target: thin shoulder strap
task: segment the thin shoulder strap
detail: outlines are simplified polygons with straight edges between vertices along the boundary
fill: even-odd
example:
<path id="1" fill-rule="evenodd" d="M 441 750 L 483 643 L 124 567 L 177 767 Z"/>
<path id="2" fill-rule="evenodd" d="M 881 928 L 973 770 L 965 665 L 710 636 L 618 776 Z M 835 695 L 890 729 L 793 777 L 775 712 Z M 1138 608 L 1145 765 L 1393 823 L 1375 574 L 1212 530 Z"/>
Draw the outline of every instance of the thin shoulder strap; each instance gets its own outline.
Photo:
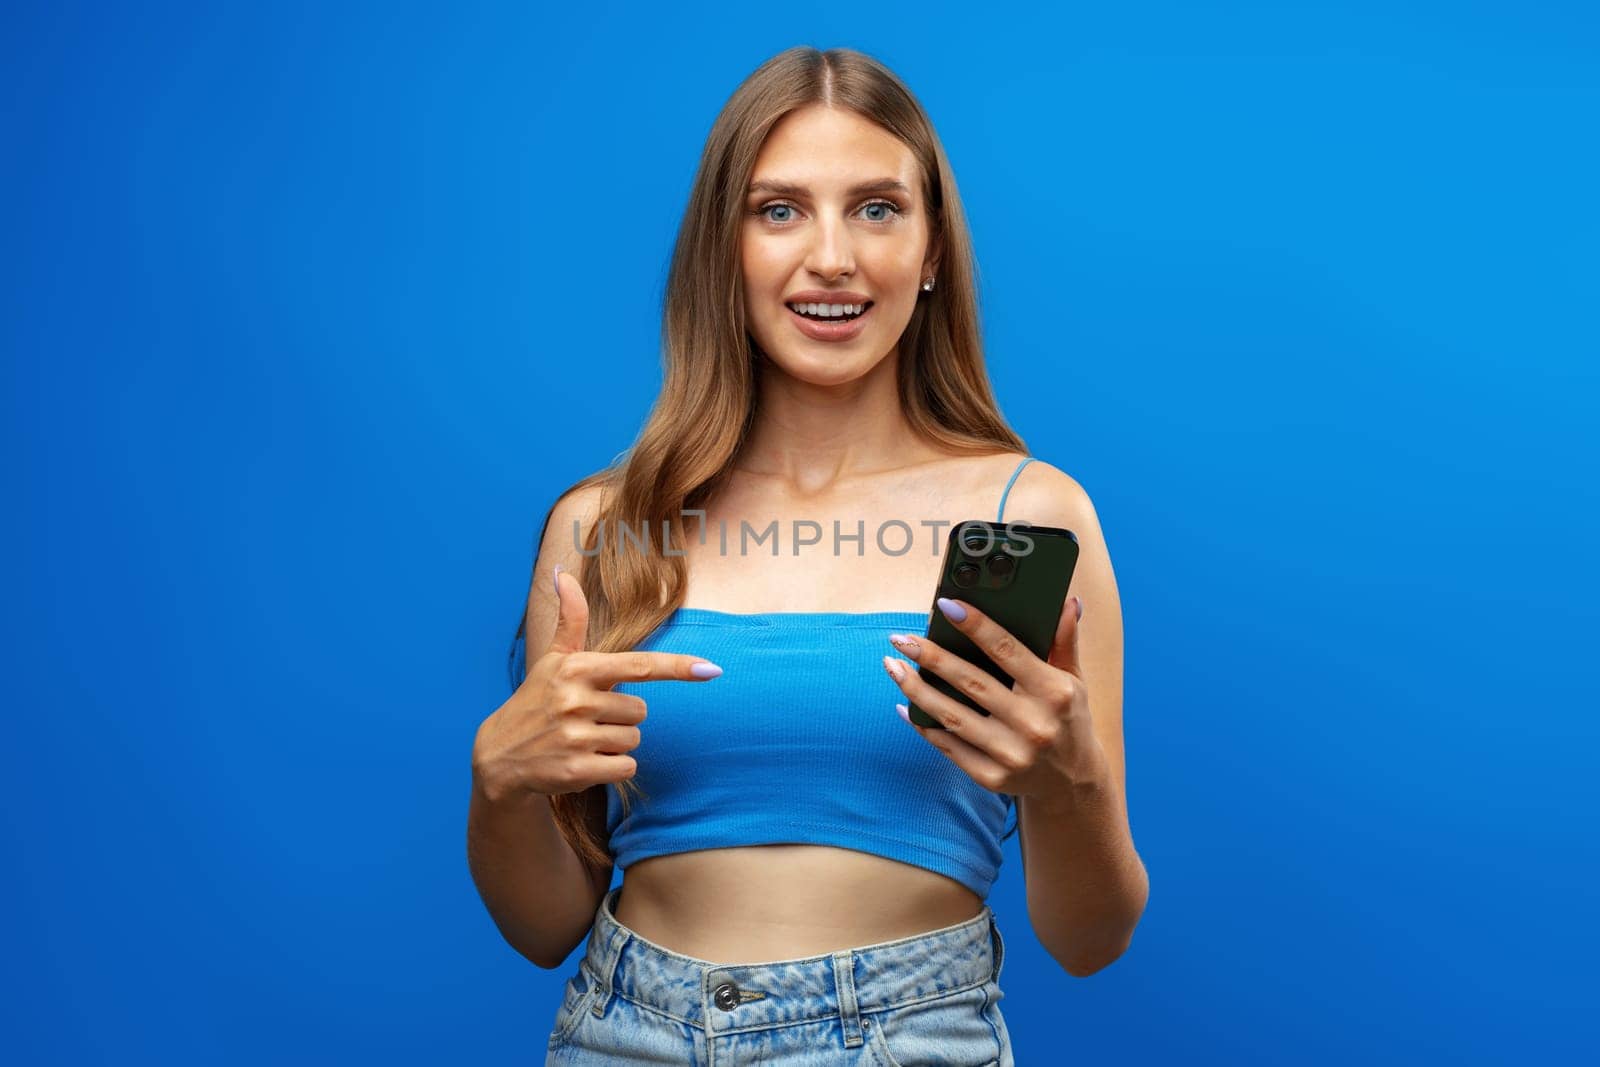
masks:
<path id="1" fill-rule="evenodd" d="M 1030 456 L 1022 459 L 1007 482 L 1000 499 L 999 510 L 996 521 L 999 525 L 1004 523 L 1004 513 L 1006 501 L 1013 484 L 1025 466 L 1035 459 Z"/>

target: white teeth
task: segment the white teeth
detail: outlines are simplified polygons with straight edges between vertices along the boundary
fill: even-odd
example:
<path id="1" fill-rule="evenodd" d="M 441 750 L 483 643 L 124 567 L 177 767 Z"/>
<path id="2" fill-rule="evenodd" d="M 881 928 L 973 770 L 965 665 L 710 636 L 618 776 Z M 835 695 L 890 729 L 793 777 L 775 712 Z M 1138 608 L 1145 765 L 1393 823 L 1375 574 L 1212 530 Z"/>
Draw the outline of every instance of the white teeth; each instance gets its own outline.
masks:
<path id="1" fill-rule="evenodd" d="M 798 312 L 831 317 L 839 317 L 847 314 L 856 315 L 864 312 L 866 304 L 844 304 L 792 303 L 787 305 Z"/>

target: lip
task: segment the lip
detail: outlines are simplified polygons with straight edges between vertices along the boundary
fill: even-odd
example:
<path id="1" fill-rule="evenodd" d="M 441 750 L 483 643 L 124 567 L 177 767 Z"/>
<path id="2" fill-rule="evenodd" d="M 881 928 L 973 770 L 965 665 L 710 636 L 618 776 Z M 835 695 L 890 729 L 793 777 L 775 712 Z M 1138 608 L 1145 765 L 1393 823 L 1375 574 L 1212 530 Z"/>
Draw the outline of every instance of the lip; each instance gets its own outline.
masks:
<path id="1" fill-rule="evenodd" d="M 877 306 L 871 303 L 858 317 L 848 321 L 836 323 L 827 323 L 809 319 L 797 313 L 786 305 L 786 313 L 804 335 L 815 340 L 831 342 L 843 342 L 852 340 L 863 332 L 866 321 Z M 840 300 L 839 303 L 865 303 L 865 300 Z M 798 302 L 823 302 L 819 300 Z"/>

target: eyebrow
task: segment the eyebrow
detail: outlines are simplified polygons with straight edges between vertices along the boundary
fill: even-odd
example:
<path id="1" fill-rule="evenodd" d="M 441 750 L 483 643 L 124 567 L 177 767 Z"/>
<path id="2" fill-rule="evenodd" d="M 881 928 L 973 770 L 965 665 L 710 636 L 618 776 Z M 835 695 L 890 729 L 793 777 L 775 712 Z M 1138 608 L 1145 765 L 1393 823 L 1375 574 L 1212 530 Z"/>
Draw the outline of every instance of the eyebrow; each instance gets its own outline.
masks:
<path id="1" fill-rule="evenodd" d="M 881 178 L 858 183 L 847 190 L 848 195 L 858 195 L 870 193 L 897 192 L 910 196 L 911 190 L 905 183 L 895 178 Z M 796 183 L 774 179 L 759 179 L 751 182 L 746 195 L 761 192 L 770 192 L 782 195 L 804 195 L 808 192 L 804 186 Z"/>

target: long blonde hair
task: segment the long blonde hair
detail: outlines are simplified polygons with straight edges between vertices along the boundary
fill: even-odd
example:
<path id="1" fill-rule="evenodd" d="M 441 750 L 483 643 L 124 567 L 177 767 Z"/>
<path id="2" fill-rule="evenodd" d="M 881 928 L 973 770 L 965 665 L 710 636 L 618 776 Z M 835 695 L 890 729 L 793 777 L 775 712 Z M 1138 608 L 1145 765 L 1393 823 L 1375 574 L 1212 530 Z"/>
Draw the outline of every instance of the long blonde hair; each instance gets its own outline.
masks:
<path id="1" fill-rule="evenodd" d="M 688 578 L 684 557 L 656 551 L 623 551 L 623 537 L 596 537 L 599 530 L 670 531 L 671 544 L 682 549 L 693 528 L 681 512 L 704 506 L 724 484 L 755 414 L 761 358 L 746 330 L 739 248 L 745 193 L 758 154 L 772 128 L 791 111 L 816 104 L 853 111 L 905 142 L 920 163 L 932 248 L 939 254 L 936 290 L 920 296 L 899 344 L 898 393 L 913 431 L 950 453 L 980 455 L 1027 449 L 997 410 L 984 364 L 971 241 L 950 165 L 926 113 L 908 88 L 883 64 L 857 51 L 800 46 L 785 50 L 763 63 L 733 92 L 708 135 L 675 244 L 663 303 L 663 387 L 634 444 L 608 467 L 576 483 L 566 493 L 600 483 L 605 500 L 588 535 L 579 579 L 590 609 L 588 649 L 607 652 L 631 650 L 682 604 Z M 584 821 L 579 792 L 550 796 L 561 834 L 590 865 L 602 868 L 611 862 L 608 843 L 597 839 Z M 636 782 L 616 783 L 624 812 Z"/>

